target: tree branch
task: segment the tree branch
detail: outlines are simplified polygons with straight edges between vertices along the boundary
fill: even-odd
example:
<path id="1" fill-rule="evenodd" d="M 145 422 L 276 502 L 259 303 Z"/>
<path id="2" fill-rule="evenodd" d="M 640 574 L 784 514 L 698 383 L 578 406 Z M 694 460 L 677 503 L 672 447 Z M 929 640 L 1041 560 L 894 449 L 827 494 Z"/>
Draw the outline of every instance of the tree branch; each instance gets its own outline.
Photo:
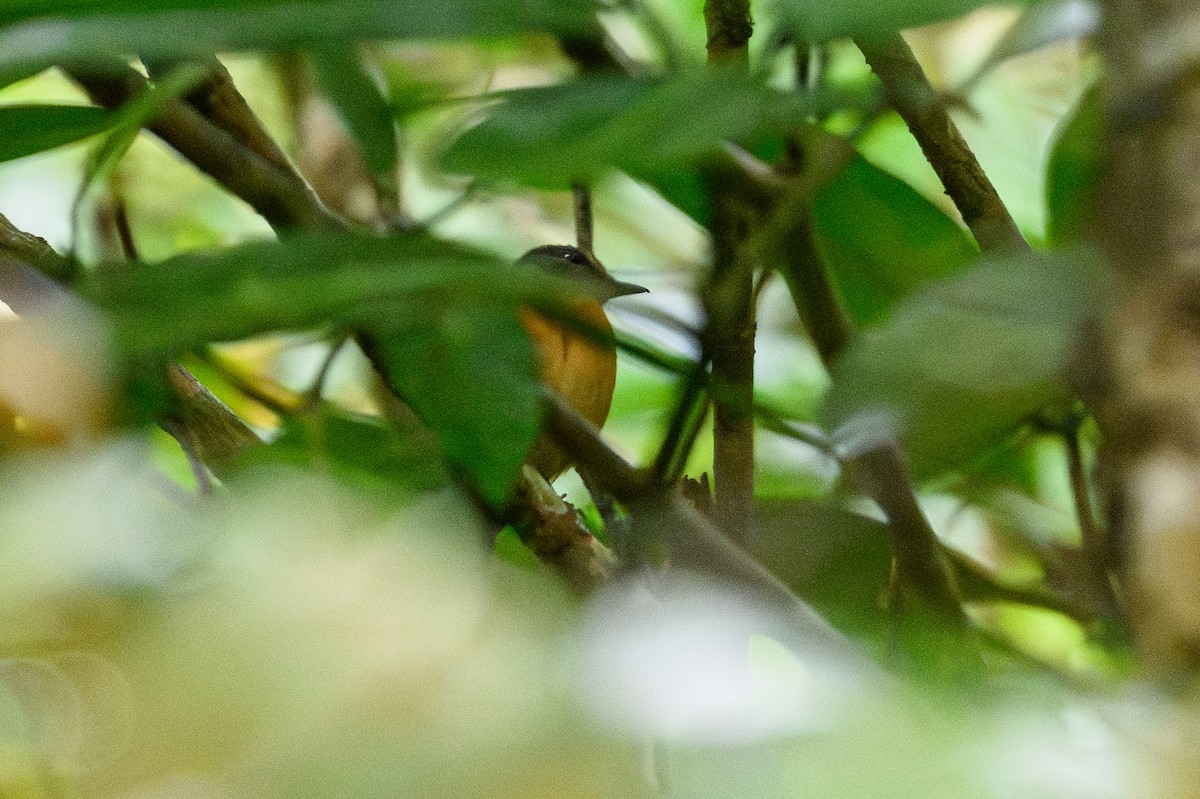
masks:
<path id="1" fill-rule="evenodd" d="M 750 239 L 752 210 L 726 182 L 707 177 L 706 182 L 712 213 L 711 230 L 712 266 L 700 293 L 707 321 L 700 337 L 705 360 L 711 364 L 714 414 L 713 468 L 717 515 L 721 527 L 740 545 L 747 548 L 753 539 L 754 445 L 753 403 L 755 338 L 754 271 L 749 249 L 743 245 Z M 748 65 L 748 43 L 753 30 L 748 0 L 706 0 L 704 7 L 709 62 Z"/>
<path id="2" fill-rule="evenodd" d="M 710 62 L 724 61 L 734 59 L 748 64 L 748 43 L 753 31 L 749 0 L 705 0 L 703 11 L 706 25 L 707 39 L 706 45 Z"/>
<path id="3" fill-rule="evenodd" d="M 209 73 L 202 82 L 186 95 L 185 99 L 210 122 L 233 137 L 245 147 L 282 172 L 291 173 L 298 180 L 303 181 L 292 163 L 267 131 L 235 85 L 229 72 L 217 57 L 194 61 Z M 147 63 L 147 68 L 152 78 L 158 81 L 164 69 L 157 64 Z M 168 68 L 176 67 L 178 63 L 171 63 Z"/>
<path id="4" fill-rule="evenodd" d="M 1029 251 L 1030 247 L 965 141 L 905 40 L 897 32 L 879 43 L 860 40 L 856 43 L 883 84 L 888 101 L 906 123 L 980 247 L 984 251 Z"/>
<path id="5" fill-rule="evenodd" d="M 591 192 L 587 186 L 576 181 L 572 186 L 574 205 L 574 213 L 577 247 L 590 255 L 594 255 L 593 247 L 594 239 L 594 223 Z"/>
<path id="6" fill-rule="evenodd" d="M 579 594 L 587 595 L 615 577 L 618 565 L 614 554 L 584 526 L 575 508 L 563 499 L 533 466 L 525 465 L 518 481 L 512 506 L 518 510 L 513 524 L 528 547 L 544 562 L 560 574 L 567 584 Z"/>
<path id="7" fill-rule="evenodd" d="M 587 479 L 600 490 L 623 502 L 643 496 L 657 485 L 652 470 L 637 468 L 627 462 L 604 442 L 595 426 L 581 416 L 553 391 L 542 389 L 542 397 L 547 432 L 555 442 L 570 454 L 578 470 L 587 475 Z"/>
<path id="8" fill-rule="evenodd" d="M 284 171 L 249 149 L 228 132 L 209 121 L 187 102 L 178 100 L 168 103 L 161 114 L 148 129 L 228 190 L 250 205 L 277 229 L 313 229 L 344 230 L 348 225 L 324 207 L 314 193 L 294 172 Z M 124 64 L 114 63 L 104 67 L 64 65 L 65 72 L 83 88 L 95 102 L 106 108 L 115 109 L 147 90 L 149 82 L 135 70 Z"/>

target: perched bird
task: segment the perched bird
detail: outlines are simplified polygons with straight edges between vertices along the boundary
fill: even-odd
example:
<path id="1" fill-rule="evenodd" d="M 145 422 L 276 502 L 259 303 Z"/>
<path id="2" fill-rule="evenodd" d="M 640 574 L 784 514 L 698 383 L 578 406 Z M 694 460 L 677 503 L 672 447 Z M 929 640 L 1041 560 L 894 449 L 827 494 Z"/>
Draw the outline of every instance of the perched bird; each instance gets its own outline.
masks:
<path id="1" fill-rule="evenodd" d="M 616 377 L 616 353 L 612 341 L 612 329 L 602 307 L 608 299 L 645 292 L 646 288 L 613 279 L 594 256 L 575 247 L 562 245 L 548 245 L 533 249 L 519 259 L 517 263 L 544 270 L 549 274 L 578 280 L 581 286 L 580 299 L 569 308 L 570 320 L 557 320 L 530 309 L 522 310 L 522 322 L 538 349 L 541 381 L 557 393 L 578 413 L 598 427 L 603 425 L 609 413 Z M 548 480 L 552 480 L 572 465 L 569 456 L 544 434 L 535 443 L 527 460 Z"/>

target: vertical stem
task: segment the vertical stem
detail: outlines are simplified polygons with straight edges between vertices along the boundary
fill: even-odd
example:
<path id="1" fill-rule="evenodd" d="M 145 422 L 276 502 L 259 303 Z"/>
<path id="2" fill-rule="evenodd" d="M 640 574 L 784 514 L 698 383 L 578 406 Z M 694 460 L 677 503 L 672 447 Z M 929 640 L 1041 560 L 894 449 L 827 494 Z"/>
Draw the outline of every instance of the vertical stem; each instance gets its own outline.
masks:
<path id="1" fill-rule="evenodd" d="M 594 255 L 593 247 L 594 235 L 594 222 L 591 193 L 587 186 L 579 182 L 574 182 L 572 186 L 577 247 L 590 255 Z"/>
<path id="2" fill-rule="evenodd" d="M 748 42 L 752 34 L 753 23 L 751 18 L 749 0 L 705 0 L 704 13 L 707 35 L 707 48 L 710 63 L 732 59 L 748 64 Z"/>
<path id="3" fill-rule="evenodd" d="M 750 209 L 718 180 L 709 180 L 709 195 L 712 206 L 711 229 L 714 265 L 701 294 L 708 321 L 701 339 L 707 360 L 711 363 L 714 409 L 714 480 L 718 520 L 725 531 L 741 546 L 750 545 L 753 528 L 754 451 L 754 423 L 753 410 L 755 317 L 753 299 L 753 266 L 743 245 L 750 233 Z M 704 8 L 709 63 L 736 63 L 748 66 L 748 42 L 753 30 L 748 0 L 706 0 Z"/>
<path id="4" fill-rule="evenodd" d="M 755 335 L 753 297 L 753 270 L 742 245 L 748 236 L 749 226 L 746 211 L 736 199 L 717 189 L 711 192 L 713 204 L 712 240 L 714 264 L 701 296 L 708 320 L 702 338 L 706 359 L 711 363 L 714 412 L 714 480 L 718 518 L 721 525 L 739 544 L 748 545 L 751 537 L 754 478 L 754 434 L 753 403 Z"/>

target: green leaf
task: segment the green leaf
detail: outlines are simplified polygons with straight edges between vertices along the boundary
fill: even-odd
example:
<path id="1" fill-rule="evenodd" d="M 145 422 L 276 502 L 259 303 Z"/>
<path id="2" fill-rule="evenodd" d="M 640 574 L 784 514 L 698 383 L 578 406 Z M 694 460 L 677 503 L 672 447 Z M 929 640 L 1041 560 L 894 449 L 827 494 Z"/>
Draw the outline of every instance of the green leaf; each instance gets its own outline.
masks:
<path id="1" fill-rule="evenodd" d="M 250 242 L 215 252 L 189 253 L 158 263 L 92 273 L 78 284 L 80 294 L 107 313 L 117 358 L 128 365 L 171 356 L 205 343 L 235 340 L 268 332 L 332 327 L 356 330 L 390 320 L 397 299 L 434 303 L 453 297 L 468 303 L 526 304 L 552 316 L 568 314 L 569 303 L 583 291 L 578 281 L 550 276 L 535 267 L 518 266 L 461 245 L 418 234 L 384 237 L 358 233 L 308 232 L 278 240 Z"/>
<path id="2" fill-rule="evenodd" d="M 470 473 L 483 497 L 499 507 L 506 502 L 538 429 L 539 383 L 535 349 L 513 306 L 447 301 L 431 303 L 402 303 L 385 320 L 369 327 L 371 347 L 389 382 L 436 435 L 450 462 Z"/>
<path id="3" fill-rule="evenodd" d="M 282 463 L 331 472 L 347 482 L 383 489 L 393 495 L 398 486 L 418 491 L 439 489 L 449 483 L 441 452 L 427 430 L 414 420 L 411 425 L 384 424 L 378 419 L 352 413 L 331 404 L 324 404 L 319 414 L 285 418 L 281 435 L 265 446 L 254 448 L 237 465 L 241 468 L 267 463 Z"/>
<path id="4" fill-rule="evenodd" d="M 208 342 L 235 339 L 276 330 L 334 327 L 364 333 L 373 359 L 423 422 L 431 428 L 449 461 L 472 475 L 483 496 L 502 504 L 537 430 L 538 376 L 533 346 L 516 316 L 519 303 L 546 308 L 564 288 L 563 284 L 468 249 L 424 236 L 380 237 L 352 234 L 307 234 L 278 241 L 250 243 L 211 254 L 188 254 L 164 262 L 93 275 L 80 289 L 93 303 L 107 310 L 119 360 L 132 367 Z"/>
<path id="5" fill-rule="evenodd" d="M 725 139 L 741 139 L 769 127 L 797 120 L 801 113 L 788 99 L 737 70 L 703 70 L 666 80 L 609 76 L 593 77 L 558 85 L 498 93 L 500 101 L 480 124 L 464 133 L 443 157 L 443 167 L 450 171 L 553 189 L 567 188 L 574 180 L 592 180 L 615 168 L 634 174 L 660 175 L 670 168 L 698 163 Z"/>
<path id="6" fill-rule="evenodd" d="M 12 160 L 48 150 L 89 137 L 109 129 L 115 123 L 115 116 L 102 109 L 89 106 L 27 105 L 0 106 L 0 162 Z"/>
<path id="7" fill-rule="evenodd" d="M 132 145 L 144 127 L 151 123 L 169 103 L 186 93 L 205 77 L 205 70 L 197 65 L 188 65 L 174 70 L 164 78 L 110 114 L 112 131 L 90 155 L 72 215 L 73 220 L 78 219 L 78 210 L 86 195 L 109 175 Z"/>
<path id="8" fill-rule="evenodd" d="M 856 156 L 834 181 L 820 192 L 814 202 L 815 235 L 819 250 L 838 287 L 854 321 L 861 326 L 873 325 L 886 315 L 896 303 L 922 284 L 960 271 L 977 256 L 977 248 L 969 235 L 946 215 L 906 183 Z"/>
<path id="9" fill-rule="evenodd" d="M 1052 243 L 1066 243 L 1085 238 L 1091 230 L 1095 216 L 1096 193 L 1102 173 L 1102 116 L 1099 84 L 1085 93 L 1054 143 L 1049 160 L 1047 180 L 1047 234 Z"/>
<path id="10" fill-rule="evenodd" d="M 1029 417 L 1050 404 L 1070 398 L 1065 376 L 1084 321 L 1098 310 L 1109 293 L 1108 276 L 1095 252 L 1079 250 L 985 259 L 963 275 L 927 287 L 904 300 L 888 320 L 855 339 L 833 370 L 833 382 L 822 411 L 823 420 L 849 448 L 862 446 L 857 439 L 900 433 L 918 477 L 931 477 L 963 464 L 1013 433 Z"/>
<path id="11" fill-rule="evenodd" d="M 381 313 L 380 301 L 433 292 L 513 292 L 512 271 L 495 259 L 460 246 L 423 236 L 375 237 L 358 234 L 309 233 L 274 241 L 252 242 L 212 253 L 188 253 L 160 263 L 91 275 L 79 288 L 85 297 L 108 312 L 119 359 L 129 361 L 168 356 L 207 342 L 233 340 L 270 331 L 303 329 L 332 324 L 352 325 Z"/>
<path id="12" fill-rule="evenodd" d="M 359 144 L 363 159 L 370 171 L 381 179 L 393 181 L 398 158 L 395 126 L 389 104 L 374 81 L 367 73 L 361 60 L 350 46 L 333 46 L 314 49 L 310 57 L 317 77 L 323 91 L 333 103 L 344 122 Z"/>
<path id="13" fill-rule="evenodd" d="M 32 64 L 50 65 L 64 59 L 135 52 L 145 58 L 174 57 L 243 49 L 285 49 L 340 40 L 490 36 L 537 31 L 581 33 L 595 27 L 597 6 L 593 0 L 451 0 L 434 3 L 399 3 L 388 0 L 147 0 L 6 0 L 0 12 L 0 57 L 0 74 Z"/>
<path id="14" fill-rule="evenodd" d="M 845 0 L 841 2 L 815 2 L 811 0 L 772 0 L 772 12 L 806 41 L 816 43 L 844 37 L 874 38 L 906 29 L 960 16 L 988 4 L 982 0 Z"/>
<path id="15" fill-rule="evenodd" d="M 758 526 L 754 555 L 774 574 L 840 630 L 883 642 L 889 624 L 881 600 L 887 588 L 892 558 L 890 534 L 885 523 L 821 502 L 802 500 L 761 500 L 755 503 L 755 515 Z"/>

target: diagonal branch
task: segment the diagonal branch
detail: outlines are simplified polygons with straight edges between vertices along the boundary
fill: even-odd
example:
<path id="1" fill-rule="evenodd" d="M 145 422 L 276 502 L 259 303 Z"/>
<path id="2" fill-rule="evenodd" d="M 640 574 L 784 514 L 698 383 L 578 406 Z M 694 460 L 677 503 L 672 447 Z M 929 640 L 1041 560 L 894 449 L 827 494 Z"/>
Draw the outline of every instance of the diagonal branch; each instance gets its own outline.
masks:
<path id="1" fill-rule="evenodd" d="M 277 229 L 312 229 L 341 230 L 348 225 L 324 207 L 312 191 L 297 174 L 282 169 L 258 155 L 229 133 L 211 122 L 187 102 L 177 99 L 167 104 L 162 114 L 148 127 L 151 131 L 223 186 L 251 206 Z M 104 67 L 68 65 L 63 68 L 100 106 L 115 109 L 149 89 L 149 82 L 129 65 L 114 63 Z"/>
<path id="2" fill-rule="evenodd" d="M 888 101 L 906 123 L 982 250 L 1029 251 L 1029 247 L 995 189 L 948 114 L 945 103 L 931 85 L 911 49 L 897 32 L 880 43 L 861 40 L 857 42 L 868 63 L 883 83 Z"/>

